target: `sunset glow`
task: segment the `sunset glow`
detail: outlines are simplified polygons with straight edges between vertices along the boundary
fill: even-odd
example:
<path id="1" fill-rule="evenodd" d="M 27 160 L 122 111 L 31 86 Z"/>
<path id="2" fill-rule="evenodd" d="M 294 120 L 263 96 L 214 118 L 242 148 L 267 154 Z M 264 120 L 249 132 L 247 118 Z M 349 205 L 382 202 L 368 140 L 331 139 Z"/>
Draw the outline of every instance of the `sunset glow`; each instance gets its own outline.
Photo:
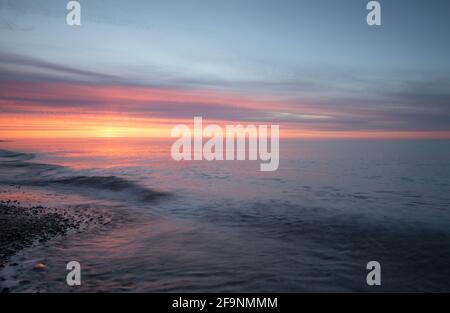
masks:
<path id="1" fill-rule="evenodd" d="M 373 1 L 369 0 L 133 0 L 0 0 L 0 293 L 46 293 L 137 293 L 154 312 L 277 311 L 303 305 L 295 293 L 444 293 L 450 291 L 450 85 L 450 0 Z M 71 301 L 40 300 L 39 296 L 27 302 L 61 310 Z M 128 309 L 128 300 L 113 296 L 104 299 Z M 77 300 L 81 310 L 91 306 Z"/>
<path id="2" fill-rule="evenodd" d="M 278 103 L 274 101 L 240 96 L 234 93 L 203 91 L 198 90 L 194 91 L 148 88 L 128 86 L 95 86 L 54 83 L 4 82 L 5 87 L 0 92 L 0 104 L 2 111 L 0 118 L 0 132 L 5 139 L 18 138 L 57 138 L 134 137 L 165 138 L 169 137 L 171 128 L 177 124 L 189 124 L 194 114 L 204 114 L 209 111 L 214 118 L 208 119 L 209 122 L 222 125 L 239 122 L 244 125 L 256 125 L 270 121 L 281 124 L 281 138 L 337 139 L 341 138 L 394 139 L 450 138 L 450 131 L 401 131 L 379 130 L 339 130 L 339 122 L 333 127 L 333 120 L 342 116 L 342 112 L 334 111 L 312 111 L 311 107 L 305 106 L 304 111 L 300 105 L 294 109 L 287 103 Z M 217 119 L 216 111 L 219 106 L 219 111 L 232 112 L 246 111 L 242 118 L 232 119 Z M 327 124 L 327 130 L 322 127 L 324 120 Z M 200 103 L 201 109 L 191 106 Z M 272 113 L 284 110 L 285 113 Z"/>

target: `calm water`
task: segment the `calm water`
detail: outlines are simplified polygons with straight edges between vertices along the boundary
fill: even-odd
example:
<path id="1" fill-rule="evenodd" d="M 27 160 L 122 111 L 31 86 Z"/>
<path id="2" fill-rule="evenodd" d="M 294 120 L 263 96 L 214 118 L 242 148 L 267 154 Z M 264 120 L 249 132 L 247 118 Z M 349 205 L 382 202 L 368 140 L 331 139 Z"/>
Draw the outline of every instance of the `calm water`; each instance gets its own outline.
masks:
<path id="1" fill-rule="evenodd" d="M 321 291 L 450 291 L 450 141 L 281 141 L 280 170 L 271 173 L 259 171 L 259 161 L 175 162 L 170 159 L 170 142 L 115 139 L 92 140 L 53 140 L 0 142 L 0 198 L 18 200 L 25 204 L 65 207 L 100 212 L 111 217 L 112 222 L 108 225 L 63 238 L 57 238 L 42 246 L 26 250 L 12 258 L 19 265 L 6 267 L 0 273 L 7 280 L 0 283 L 17 291 L 199 291 L 279 292 Z M 66 263 L 76 259 L 82 265 L 82 286 L 77 289 L 65 286 Z M 382 268 L 382 287 L 371 288 L 366 285 L 366 263 L 372 260 L 380 261 Z M 37 272 L 32 269 L 35 262 L 44 262 L 48 267 L 47 271 Z M 14 154 L 3 150 L 18 151 L 26 154 Z"/>

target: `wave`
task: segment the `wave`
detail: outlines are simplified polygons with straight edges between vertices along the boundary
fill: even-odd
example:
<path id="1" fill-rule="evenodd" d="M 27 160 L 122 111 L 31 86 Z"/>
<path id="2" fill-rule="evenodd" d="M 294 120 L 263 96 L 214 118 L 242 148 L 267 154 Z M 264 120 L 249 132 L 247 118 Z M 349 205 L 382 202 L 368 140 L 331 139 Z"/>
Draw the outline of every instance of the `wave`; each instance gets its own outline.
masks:
<path id="1" fill-rule="evenodd" d="M 153 201 L 168 195 L 168 193 L 154 190 L 141 185 L 136 182 L 117 176 L 95 176 L 84 175 L 68 167 L 56 165 L 31 162 L 27 162 L 35 157 L 35 154 L 10 151 L 6 150 L 0 150 L 0 183 L 28 186 L 70 188 L 70 192 L 87 193 L 94 192 L 97 197 L 100 191 L 106 191 L 108 194 L 103 193 L 102 196 L 122 200 L 126 200 L 131 197 L 143 201 Z"/>
<path id="2" fill-rule="evenodd" d="M 15 151 L 4 150 L 0 149 L 0 162 L 8 162 L 27 161 L 32 159 L 36 156 L 34 154 L 30 153 L 15 152 Z"/>
<path id="3" fill-rule="evenodd" d="M 144 187 L 132 181 L 116 176 L 73 176 L 64 178 L 45 180 L 35 181 L 33 185 L 46 186 L 52 185 L 63 186 L 70 186 L 86 188 L 98 190 L 103 190 L 117 192 L 121 192 L 125 191 L 134 196 L 135 196 L 144 201 L 151 201 L 167 195 L 167 193 L 156 191 L 152 189 Z"/>

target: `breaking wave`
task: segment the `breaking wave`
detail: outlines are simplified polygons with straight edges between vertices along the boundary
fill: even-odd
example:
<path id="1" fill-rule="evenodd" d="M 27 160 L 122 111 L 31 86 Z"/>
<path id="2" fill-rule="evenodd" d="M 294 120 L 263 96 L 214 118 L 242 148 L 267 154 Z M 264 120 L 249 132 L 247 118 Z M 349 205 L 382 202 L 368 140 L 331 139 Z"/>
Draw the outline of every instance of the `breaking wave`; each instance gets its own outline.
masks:
<path id="1" fill-rule="evenodd" d="M 2 184 L 9 184 L 29 186 L 70 188 L 70 191 L 79 193 L 94 192 L 98 195 L 98 192 L 104 191 L 108 192 L 107 196 L 124 199 L 131 197 L 144 202 L 153 201 L 168 195 L 167 193 L 154 190 L 143 186 L 133 181 L 116 176 L 96 176 L 82 175 L 78 172 L 68 167 L 56 165 L 28 162 L 35 157 L 33 154 L 27 153 L 16 152 L 5 150 L 0 150 L 0 167 L 1 171 L 0 176 Z M 128 197 L 123 197 L 125 192 Z"/>

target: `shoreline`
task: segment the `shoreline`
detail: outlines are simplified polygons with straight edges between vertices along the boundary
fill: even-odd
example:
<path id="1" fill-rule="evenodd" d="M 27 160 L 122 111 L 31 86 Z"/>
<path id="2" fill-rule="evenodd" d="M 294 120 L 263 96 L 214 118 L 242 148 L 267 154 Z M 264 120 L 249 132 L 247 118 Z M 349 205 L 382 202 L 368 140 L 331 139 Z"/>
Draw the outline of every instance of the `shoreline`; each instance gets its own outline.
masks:
<path id="1" fill-rule="evenodd" d="M 29 207 L 21 206 L 19 202 L 14 200 L 8 200 L 0 202 L 0 268 L 5 267 L 8 263 L 10 258 L 20 251 L 30 247 L 37 243 L 43 243 L 57 236 L 67 234 L 69 230 L 78 230 L 84 221 L 62 210 L 40 206 L 35 206 Z"/>

